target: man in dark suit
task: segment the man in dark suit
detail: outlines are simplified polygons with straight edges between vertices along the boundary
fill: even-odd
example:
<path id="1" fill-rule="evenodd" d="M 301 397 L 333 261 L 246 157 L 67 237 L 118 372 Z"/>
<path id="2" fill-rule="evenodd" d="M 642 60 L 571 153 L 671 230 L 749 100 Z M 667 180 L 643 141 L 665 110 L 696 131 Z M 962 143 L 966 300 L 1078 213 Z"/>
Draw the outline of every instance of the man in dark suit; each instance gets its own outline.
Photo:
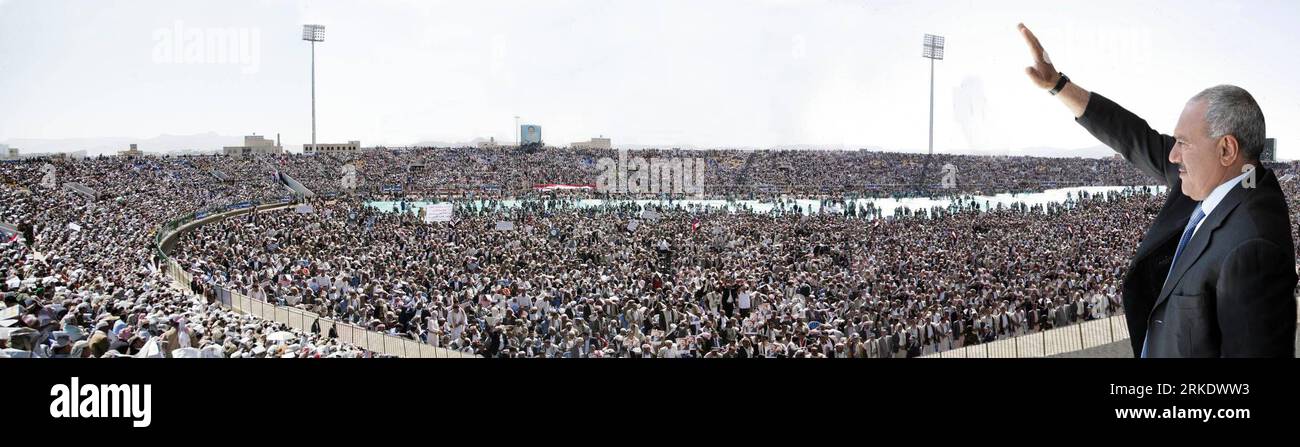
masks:
<path id="1" fill-rule="evenodd" d="M 1265 138 L 1264 115 L 1251 95 L 1239 87 L 1224 85 L 1209 88 L 1193 97 L 1186 105 L 1171 137 L 1152 130 L 1145 121 L 1101 95 L 1084 90 L 1056 70 L 1036 37 L 1023 24 L 1018 28 L 1028 43 L 1036 64 L 1025 71 L 1034 83 L 1058 97 L 1074 114 L 1078 123 L 1142 171 L 1168 187 L 1167 199 L 1132 258 L 1123 282 L 1122 296 L 1134 354 L 1139 357 L 1294 357 L 1296 327 L 1296 266 L 1287 205 L 1276 175 L 1259 162 Z"/>

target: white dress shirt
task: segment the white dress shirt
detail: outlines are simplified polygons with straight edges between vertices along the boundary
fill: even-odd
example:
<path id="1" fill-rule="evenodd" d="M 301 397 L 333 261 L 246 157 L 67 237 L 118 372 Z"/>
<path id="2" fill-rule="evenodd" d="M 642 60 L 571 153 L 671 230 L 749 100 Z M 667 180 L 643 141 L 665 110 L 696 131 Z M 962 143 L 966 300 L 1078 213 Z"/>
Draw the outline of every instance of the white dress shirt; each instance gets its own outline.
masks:
<path id="1" fill-rule="evenodd" d="M 1201 209 L 1205 216 L 1197 225 L 1193 232 L 1193 236 L 1211 215 L 1212 212 L 1228 193 L 1238 184 L 1252 172 L 1248 171 L 1216 187 L 1200 204 Z"/>
<path id="2" fill-rule="evenodd" d="M 1193 238 L 1200 227 L 1207 221 L 1213 211 L 1223 199 L 1233 188 L 1252 172 L 1248 171 L 1236 177 L 1217 186 L 1199 205 L 1204 215 L 1193 231 L 1192 236 Z M 1165 277 L 1165 284 L 1167 284 L 1170 274 Z M 1187 239 L 1190 243 L 1191 238 Z M 1177 262 L 1176 258 L 1173 262 Z"/>

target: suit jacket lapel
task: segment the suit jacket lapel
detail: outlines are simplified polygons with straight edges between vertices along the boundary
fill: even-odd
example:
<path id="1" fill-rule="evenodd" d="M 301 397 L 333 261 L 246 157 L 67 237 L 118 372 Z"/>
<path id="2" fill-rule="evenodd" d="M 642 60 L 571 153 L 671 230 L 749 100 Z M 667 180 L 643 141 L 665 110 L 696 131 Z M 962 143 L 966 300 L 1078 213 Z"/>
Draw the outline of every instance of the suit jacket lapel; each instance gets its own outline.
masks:
<path id="1" fill-rule="evenodd" d="M 1240 197 L 1230 200 L 1239 191 L 1245 190 L 1235 189 L 1212 211 L 1213 217 L 1206 217 L 1204 222 L 1176 259 L 1173 260 L 1174 268 L 1169 274 L 1153 307 L 1153 311 L 1169 298 L 1172 291 L 1184 275 L 1203 253 L 1207 247 L 1214 231 L 1221 225 L 1225 217 L 1240 201 Z"/>
<path id="2" fill-rule="evenodd" d="M 1134 255 L 1132 265 L 1136 265 L 1151 255 L 1169 240 L 1179 237 L 1197 203 L 1181 193 L 1181 184 L 1176 182 L 1167 191 L 1168 197 L 1167 202 L 1155 218 L 1154 223 L 1138 247 Z"/>

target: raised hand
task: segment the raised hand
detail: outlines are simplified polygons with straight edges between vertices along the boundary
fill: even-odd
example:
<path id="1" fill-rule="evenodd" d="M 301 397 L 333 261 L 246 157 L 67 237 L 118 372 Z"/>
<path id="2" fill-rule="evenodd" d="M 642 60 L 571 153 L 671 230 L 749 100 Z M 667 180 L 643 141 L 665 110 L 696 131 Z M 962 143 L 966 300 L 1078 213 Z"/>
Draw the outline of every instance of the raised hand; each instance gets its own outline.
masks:
<path id="1" fill-rule="evenodd" d="M 1043 89 L 1052 89 L 1059 79 L 1059 73 L 1055 68 L 1050 59 L 1047 53 L 1035 35 L 1021 22 L 1018 27 L 1030 50 L 1032 58 L 1033 56 L 1034 65 L 1025 68 L 1026 73 L 1034 84 Z"/>

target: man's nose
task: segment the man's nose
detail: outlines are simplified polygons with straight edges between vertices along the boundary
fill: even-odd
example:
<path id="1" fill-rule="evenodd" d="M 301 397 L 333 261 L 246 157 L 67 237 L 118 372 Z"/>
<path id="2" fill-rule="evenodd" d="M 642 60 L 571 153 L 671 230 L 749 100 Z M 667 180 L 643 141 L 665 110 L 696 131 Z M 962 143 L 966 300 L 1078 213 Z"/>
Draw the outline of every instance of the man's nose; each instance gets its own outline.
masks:
<path id="1" fill-rule="evenodd" d="M 1175 144 L 1170 152 L 1169 157 L 1169 161 L 1172 163 L 1181 163 L 1181 151 L 1178 144 Z"/>

